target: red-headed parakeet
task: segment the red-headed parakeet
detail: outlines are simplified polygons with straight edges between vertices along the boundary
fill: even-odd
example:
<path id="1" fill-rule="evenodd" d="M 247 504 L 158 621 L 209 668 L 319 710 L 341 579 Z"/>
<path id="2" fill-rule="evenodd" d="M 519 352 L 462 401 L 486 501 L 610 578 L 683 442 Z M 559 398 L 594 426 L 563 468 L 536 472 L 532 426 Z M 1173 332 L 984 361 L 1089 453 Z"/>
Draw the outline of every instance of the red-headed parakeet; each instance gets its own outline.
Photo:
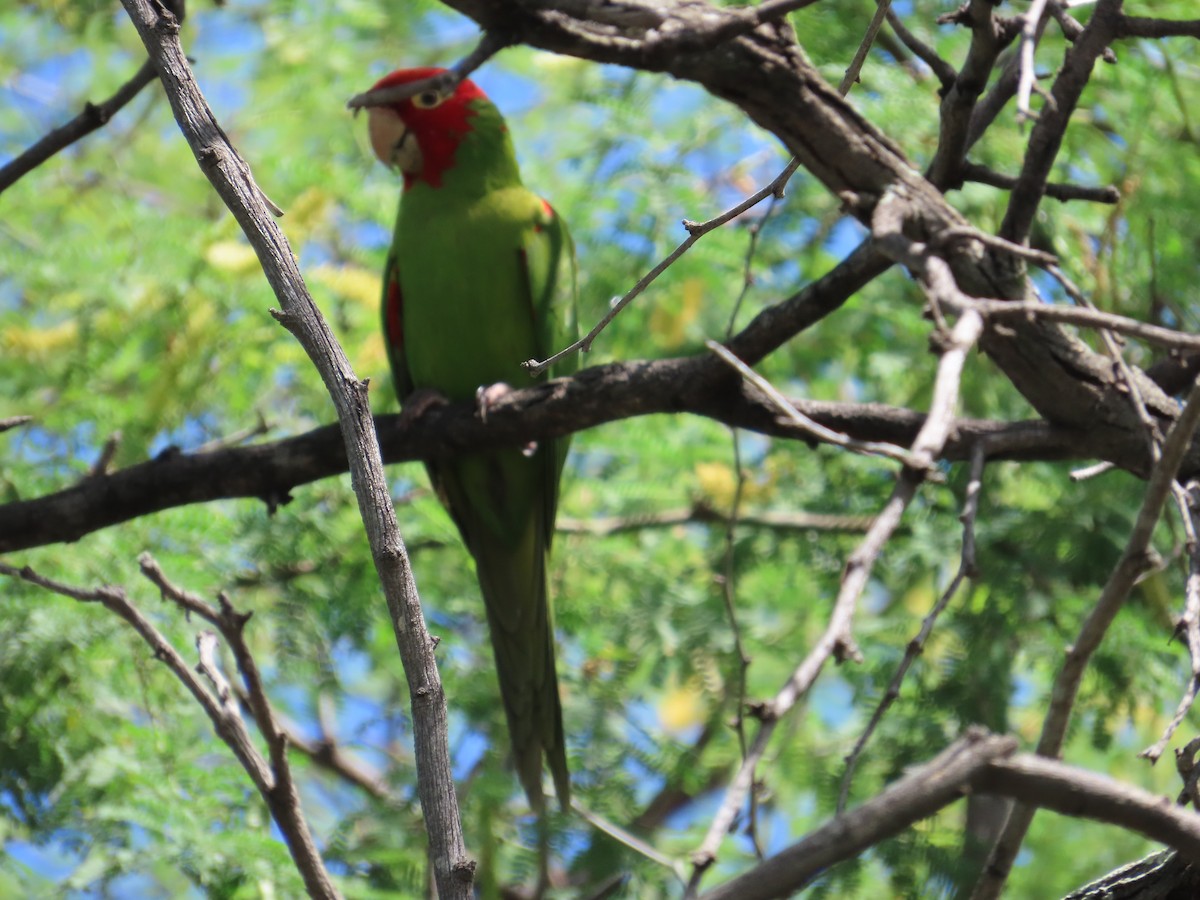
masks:
<path id="1" fill-rule="evenodd" d="M 554 208 L 523 186 L 507 126 L 495 106 L 473 82 L 464 79 L 451 91 L 426 90 L 402 101 L 369 108 L 370 141 L 379 160 L 403 173 L 404 186 L 384 278 L 383 327 L 395 385 L 402 400 L 415 390 L 432 389 L 452 401 L 471 401 L 480 387 L 502 382 L 517 388 L 534 383 L 520 362 L 546 356 L 576 339 L 574 244 Z M 534 449 L 508 449 L 428 462 L 430 478 L 474 558 L 485 605 L 518 776 L 534 808 L 542 808 L 541 764 L 544 755 L 564 809 L 569 801 L 567 768 L 546 577 L 546 558 L 553 534 L 559 484 L 567 440 L 540 441 Z M 418 68 L 392 72 L 371 90 L 407 84 L 443 74 L 444 69 Z M 570 363 L 555 370 L 558 375 L 574 367 Z"/>

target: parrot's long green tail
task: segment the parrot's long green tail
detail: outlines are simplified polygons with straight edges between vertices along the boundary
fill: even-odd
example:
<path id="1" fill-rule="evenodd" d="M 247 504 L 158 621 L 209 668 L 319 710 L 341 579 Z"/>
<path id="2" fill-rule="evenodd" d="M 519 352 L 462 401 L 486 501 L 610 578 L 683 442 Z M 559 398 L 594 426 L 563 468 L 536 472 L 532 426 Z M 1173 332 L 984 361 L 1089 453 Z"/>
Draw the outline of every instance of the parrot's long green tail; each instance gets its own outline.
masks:
<path id="1" fill-rule="evenodd" d="M 545 542 L 539 539 L 540 522 L 533 522 L 515 545 L 485 539 L 473 542 L 470 548 L 475 560 L 488 618 L 500 689 L 505 707 L 517 774 L 532 805 L 540 812 L 544 805 L 542 775 L 543 753 L 551 772 L 562 809 L 569 807 L 569 780 L 555 662 L 554 637 L 547 592 Z"/>

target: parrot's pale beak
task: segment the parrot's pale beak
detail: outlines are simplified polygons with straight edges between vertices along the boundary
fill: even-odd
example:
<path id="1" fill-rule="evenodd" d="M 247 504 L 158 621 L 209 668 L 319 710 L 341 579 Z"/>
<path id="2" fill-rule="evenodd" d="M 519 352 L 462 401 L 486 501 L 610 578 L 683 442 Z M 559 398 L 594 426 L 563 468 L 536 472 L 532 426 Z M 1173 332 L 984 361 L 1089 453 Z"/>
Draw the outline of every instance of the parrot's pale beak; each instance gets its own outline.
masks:
<path id="1" fill-rule="evenodd" d="M 391 109 L 384 107 L 370 107 L 368 110 L 370 142 L 376 155 L 385 165 L 396 168 L 407 174 L 417 174 L 421 171 L 423 162 L 420 148 L 415 135 L 406 125 L 401 117 Z"/>

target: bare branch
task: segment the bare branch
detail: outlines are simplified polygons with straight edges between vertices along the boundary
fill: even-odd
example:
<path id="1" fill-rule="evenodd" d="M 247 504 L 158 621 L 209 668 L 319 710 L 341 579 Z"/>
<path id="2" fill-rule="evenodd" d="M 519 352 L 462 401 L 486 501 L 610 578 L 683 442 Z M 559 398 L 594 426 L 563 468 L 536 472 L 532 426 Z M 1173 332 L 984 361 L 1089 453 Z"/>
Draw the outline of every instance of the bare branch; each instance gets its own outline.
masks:
<path id="1" fill-rule="evenodd" d="M 16 428 L 33 421 L 33 416 L 27 415 L 19 415 L 0 419 L 0 433 L 11 429 Z"/>
<path id="2" fill-rule="evenodd" d="M 1121 38 L 1140 38 L 1157 39 L 1180 36 L 1196 38 L 1200 38 L 1200 19 L 1184 20 L 1173 20 L 1123 15 L 1119 20 L 1117 26 L 1117 36 Z"/>
<path id="3" fill-rule="evenodd" d="M 904 24 L 900 17 L 889 7 L 887 14 L 887 20 L 889 25 L 903 44 L 916 56 L 928 65 L 943 86 L 948 87 L 953 84 L 958 74 L 952 65 L 940 57 L 932 47 L 915 36 Z"/>
<path id="4" fill-rule="evenodd" d="M 935 185 L 945 188 L 961 183 L 960 169 L 970 145 L 969 135 L 972 118 L 979 97 L 987 83 L 999 53 L 1016 37 L 1014 29 L 1005 27 L 994 11 L 994 5 L 986 0 L 970 0 L 954 13 L 939 18 L 939 22 L 948 21 L 969 26 L 971 30 L 971 41 L 966 58 L 954 79 L 944 91 L 940 111 L 938 147 L 928 169 L 928 178 Z"/>
<path id="5" fill-rule="evenodd" d="M 1188 742 L 1185 746 L 1176 750 L 1176 768 L 1184 783 L 1176 802 L 1182 805 L 1191 804 L 1194 811 L 1200 808 L 1200 767 L 1197 763 L 1196 757 L 1200 750 L 1200 736 Z"/>
<path id="6" fill-rule="evenodd" d="M 196 669 L 212 682 L 216 695 L 207 689 L 173 646 L 135 606 L 121 587 L 106 586 L 91 590 L 76 588 L 39 575 L 29 567 L 20 569 L 0 563 L 0 574 L 15 577 L 84 603 L 96 602 L 125 620 L 153 650 L 155 658 L 163 662 L 183 684 L 203 708 L 217 734 L 229 747 L 258 790 L 280 830 L 310 896 L 335 900 L 341 896 L 330 879 L 305 820 L 286 759 L 278 758 L 274 751 L 269 765 L 252 741 L 226 681 L 215 661 L 216 635 L 203 631 L 196 639 L 201 661 Z M 192 609 L 190 602 L 179 602 L 183 609 Z M 176 591 L 164 594 L 174 601 Z M 271 733 L 264 731 L 270 745 Z"/>
<path id="7" fill-rule="evenodd" d="M 1091 658 L 1125 601 L 1136 580 L 1146 570 L 1151 536 L 1170 492 L 1186 448 L 1200 422 L 1200 380 L 1192 386 L 1184 408 L 1165 439 L 1160 458 L 1152 473 L 1134 527 L 1123 552 L 1092 610 L 1082 625 L 1076 639 L 1068 649 L 1064 663 L 1054 683 L 1050 703 L 1037 749 L 1039 756 L 1055 757 L 1060 752 L 1083 675 Z M 1034 814 L 1035 808 L 1023 803 L 1015 807 L 972 895 L 975 900 L 991 900 L 999 895 Z"/>
<path id="8" fill-rule="evenodd" d="M 412 699 L 418 784 L 439 894 L 447 900 L 470 897 L 475 863 L 467 858 L 449 756 L 445 699 L 407 556 L 392 507 L 371 417 L 366 385 L 355 376 L 343 352 L 308 293 L 298 269 L 294 253 L 270 213 L 247 165 L 226 137 L 200 93 L 179 42 L 179 24 L 172 15 L 147 0 L 121 0 L 158 71 L 177 120 L 201 168 L 246 234 L 283 309 L 278 316 L 302 345 L 317 368 L 338 411 L 355 492 L 383 588 Z"/>
<path id="9" fill-rule="evenodd" d="M 1039 31 L 1039 25 L 1046 9 L 1047 0 L 1033 0 L 1021 20 L 1019 51 L 1019 72 L 1017 92 L 1017 119 L 1020 124 L 1031 117 L 1030 102 L 1035 76 L 1035 52 Z"/>
<path id="10" fill-rule="evenodd" d="M 703 223 L 696 223 L 685 219 L 683 224 L 689 236 L 645 275 L 622 297 L 611 304 L 609 309 L 596 325 L 583 337 L 544 360 L 529 360 L 522 363 L 525 369 L 535 375 L 540 374 L 559 360 L 577 351 L 588 352 L 595 339 L 611 322 L 623 310 L 655 280 L 705 235 L 749 210 L 768 197 L 779 196 L 799 165 L 794 158 L 768 185 L 723 213 Z"/>
<path id="11" fill-rule="evenodd" d="M 760 900 L 789 895 L 798 890 L 811 878 L 835 863 L 850 858 L 957 800 L 973 776 L 994 760 L 1011 755 L 1017 746 L 1014 738 L 988 735 L 980 730 L 972 730 L 924 765 L 914 769 L 867 802 L 833 819 L 762 864 L 704 894 L 703 900 Z"/>
<path id="12" fill-rule="evenodd" d="M 858 82 L 861 69 L 881 27 L 890 12 L 891 0 L 877 0 L 877 8 L 862 40 L 839 85 L 838 92 L 844 96 L 848 93 L 852 85 Z"/>
<path id="13" fill-rule="evenodd" d="M 837 809 L 840 814 L 845 808 L 857 763 L 871 737 L 889 708 L 899 697 L 904 678 L 912 664 L 922 652 L 938 618 L 958 591 L 964 580 L 975 577 L 976 567 L 975 538 L 975 521 L 978 513 L 985 459 L 985 445 L 981 441 L 973 451 L 963 507 L 960 517 L 963 527 L 961 559 L 958 570 L 922 623 L 917 635 L 909 641 L 903 658 L 881 700 L 845 762 L 846 768 L 839 793 Z"/>
<path id="14" fill-rule="evenodd" d="M 1191 663 L 1188 681 L 1175 713 L 1157 742 L 1138 754 L 1154 763 L 1160 758 L 1171 738 L 1185 717 L 1195 700 L 1200 683 L 1200 540 L 1197 535 L 1196 509 L 1199 486 L 1194 480 L 1186 490 L 1175 484 L 1173 493 L 1179 505 L 1186 541 L 1185 546 L 1189 561 L 1189 568 L 1185 586 L 1185 603 L 1184 612 L 1176 624 L 1176 636 L 1182 636 L 1187 647 Z"/>
<path id="15" fill-rule="evenodd" d="M 1029 754 L 1013 754 L 1017 743 L 1014 738 L 989 735 L 973 728 L 927 764 L 913 770 L 871 800 L 835 818 L 765 862 L 703 895 L 703 900 L 762 900 L 793 894 L 835 863 L 855 857 L 870 847 L 958 800 L 967 791 L 1011 797 L 1068 815 L 1110 823 L 1176 848 L 1187 859 L 1200 859 L 1200 817 L 1164 802 L 1163 798 L 1134 786 L 1119 783 L 1102 775 Z"/>
<path id="16" fill-rule="evenodd" d="M 681 410 L 696 403 L 727 424 L 792 439 L 807 437 L 792 424 L 781 422 L 779 408 L 756 391 L 736 391 L 713 375 L 726 378 L 727 368 L 708 353 L 696 359 L 617 364 L 587 371 L 568 380 L 512 392 L 490 408 L 487 424 L 480 421 L 473 402 L 431 409 L 414 422 L 394 414 L 377 417 L 376 426 L 386 463 L 432 458 L 502 446 L 516 446 L 630 415 Z M 0 505 L 0 553 L 77 539 L 88 533 L 165 509 L 228 498 L 259 499 L 273 509 L 290 501 L 295 488 L 348 470 L 345 449 L 337 425 L 282 440 L 200 454 L 172 452 L 46 496 Z M 1092 459 L 1095 451 L 1091 435 L 1057 428 L 1035 421 L 1011 423 L 960 419 L 942 457 L 948 460 L 967 459 L 972 442 L 986 436 L 996 459 Z M 806 417 L 831 430 L 865 441 L 897 445 L 912 442 L 924 420 L 923 413 L 881 405 L 792 399 L 791 405 Z"/>
<path id="17" fill-rule="evenodd" d="M 661 529 L 696 523 L 711 524 L 727 524 L 727 516 L 701 501 L 688 508 L 585 519 L 558 518 L 556 528 L 559 533 L 580 534 L 602 537 L 648 529 Z M 864 532 L 871 524 L 871 517 L 798 511 L 767 511 L 754 513 L 740 512 L 737 525 L 783 532 L 805 531 Z"/>
<path id="18" fill-rule="evenodd" d="M 777 389 L 729 351 L 726 347 L 712 340 L 705 341 L 706 347 L 765 395 L 776 407 L 781 415 L 793 423 L 798 431 L 810 438 L 818 440 L 858 453 L 888 458 L 906 465 L 914 466 L 918 465 L 909 451 L 899 446 L 859 441 L 826 428 L 797 410 Z"/>
<path id="19" fill-rule="evenodd" d="M 582 806 L 574 799 L 571 809 L 592 827 L 638 854 L 667 869 L 682 883 L 685 881 L 685 870 L 682 862 L 664 854 L 645 841 L 623 828 Z"/>
<path id="20" fill-rule="evenodd" d="M 1093 187 L 1053 182 L 1048 182 L 1046 186 L 1046 196 L 1063 202 L 1078 200 L 1110 204 L 1116 204 L 1120 199 L 1120 192 L 1115 186 Z M 964 162 L 960 171 L 964 181 L 972 181 L 1007 190 L 1013 190 L 1017 184 L 1017 179 L 994 171 L 984 166 L 969 162 Z"/>
<path id="21" fill-rule="evenodd" d="M 511 38 L 497 31 L 486 31 L 472 52 L 442 74 L 428 78 L 376 90 L 370 90 L 356 95 L 347 102 L 347 108 L 354 110 L 393 104 L 427 91 L 434 91 L 439 94 L 450 94 L 464 80 L 493 56 L 513 43 Z"/>
<path id="22" fill-rule="evenodd" d="M 22 177 L 63 150 L 104 125 L 145 87 L 156 80 L 156 70 L 148 59 L 130 80 L 119 88 L 111 97 L 99 104 L 86 103 L 82 112 L 69 122 L 53 130 L 15 158 L 0 168 L 0 194 Z"/>
<path id="23" fill-rule="evenodd" d="M 1152 344 L 1173 349 L 1200 350 L 1200 336 L 1170 329 L 1102 311 L 1094 308 L 1083 308 L 1043 303 L 1036 301 L 1011 302 L 1003 301 L 972 299 L 968 305 L 990 320 L 1001 319 L 1039 318 L 1063 323 L 1105 330 L 1138 338 Z"/>
<path id="24" fill-rule="evenodd" d="M 857 603 L 874 563 L 924 478 L 950 431 L 965 356 L 982 332 L 983 322 L 977 314 L 964 314 L 950 335 L 938 367 L 930 413 L 912 445 L 914 464 L 903 469 L 889 498 L 858 547 L 847 560 L 841 584 L 826 630 L 772 701 L 765 705 L 762 725 L 728 789 L 700 847 L 693 854 L 695 866 L 688 888 L 688 895 L 693 897 L 704 872 L 715 860 L 719 846 L 752 787 L 756 767 L 780 718 L 807 692 L 831 655 L 841 660 L 858 656 L 850 626 Z"/>
<path id="25" fill-rule="evenodd" d="M 1031 132 L 1018 183 L 1012 194 L 999 234 L 1010 241 L 1021 243 L 1027 236 L 1069 122 L 1096 61 L 1116 36 L 1120 0 L 1100 0 L 1093 15 L 1075 42 L 1056 78 L 1045 108 Z"/>

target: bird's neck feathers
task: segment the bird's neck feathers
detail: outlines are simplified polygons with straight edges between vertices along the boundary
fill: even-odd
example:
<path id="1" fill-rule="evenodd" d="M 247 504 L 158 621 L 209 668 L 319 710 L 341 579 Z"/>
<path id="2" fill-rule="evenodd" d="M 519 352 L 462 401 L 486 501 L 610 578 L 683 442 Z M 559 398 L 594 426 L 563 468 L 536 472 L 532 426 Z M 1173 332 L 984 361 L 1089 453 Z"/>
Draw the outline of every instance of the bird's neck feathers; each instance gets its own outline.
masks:
<path id="1" fill-rule="evenodd" d="M 428 189 L 438 196 L 459 195 L 466 197 L 480 196 L 494 190 L 521 184 L 513 146 L 506 124 L 495 106 L 481 95 L 465 106 L 461 128 L 429 134 L 421 142 L 423 166 L 419 173 L 405 175 L 405 194 L 423 193 Z"/>

